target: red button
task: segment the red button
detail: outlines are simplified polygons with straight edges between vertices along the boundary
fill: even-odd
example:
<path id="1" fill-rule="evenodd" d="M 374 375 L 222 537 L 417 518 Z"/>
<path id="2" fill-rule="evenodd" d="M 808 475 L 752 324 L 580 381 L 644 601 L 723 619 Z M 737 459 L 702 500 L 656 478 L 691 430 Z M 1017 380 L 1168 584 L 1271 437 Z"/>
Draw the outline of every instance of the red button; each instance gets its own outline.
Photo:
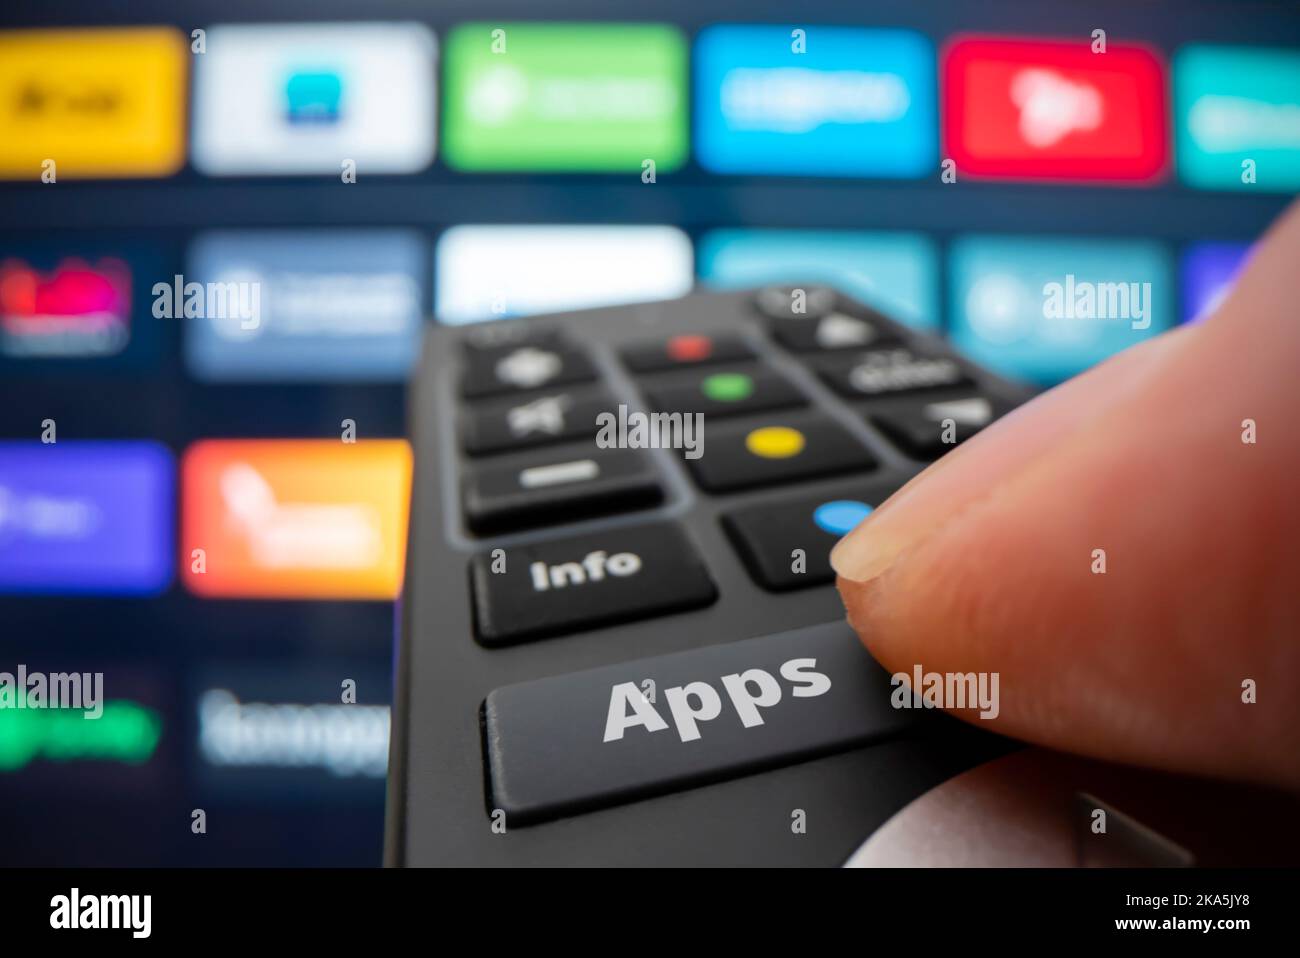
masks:
<path id="1" fill-rule="evenodd" d="M 695 362 L 705 360 L 712 354 L 713 348 L 712 340 L 708 336 L 698 335 L 680 335 L 670 339 L 667 344 L 667 353 L 673 360 L 681 362 Z"/>
<path id="2" fill-rule="evenodd" d="M 945 156 L 956 161 L 957 176 L 1023 179 L 1148 181 L 1162 174 L 1168 163 L 1164 63 L 1145 47 L 1110 44 L 1104 53 L 1093 53 L 1090 41 L 1073 42 L 979 39 L 956 40 L 946 51 L 943 69 Z"/>

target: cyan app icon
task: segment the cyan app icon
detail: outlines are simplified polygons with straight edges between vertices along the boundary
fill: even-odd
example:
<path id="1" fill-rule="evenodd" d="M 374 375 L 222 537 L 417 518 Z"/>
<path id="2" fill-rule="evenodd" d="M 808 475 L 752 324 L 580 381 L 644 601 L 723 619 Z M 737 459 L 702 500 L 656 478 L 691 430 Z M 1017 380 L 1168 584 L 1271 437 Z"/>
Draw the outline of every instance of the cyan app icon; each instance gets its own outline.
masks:
<path id="1" fill-rule="evenodd" d="M 922 234 L 836 231 L 766 230 L 724 230 L 711 231 L 702 237 L 697 255 L 700 277 L 709 285 L 722 288 L 742 288 L 774 283 L 825 283 L 901 322 L 920 328 L 934 329 L 939 326 L 937 297 L 938 267 L 934 243 Z"/>
<path id="2" fill-rule="evenodd" d="M 1281 192 L 1300 190 L 1300 51 L 1195 44 L 1181 49 L 1173 60 L 1178 166 L 1182 179 L 1194 186 L 1212 189 L 1246 189 Z"/>
<path id="3" fill-rule="evenodd" d="M 77 594 L 154 594 L 166 588 L 173 575 L 174 465 L 169 449 L 153 441 L 60 441 L 48 444 L 35 441 L 0 441 L 0 592 Z"/>
<path id="4" fill-rule="evenodd" d="M 286 117 L 291 123 L 333 123 L 339 120 L 343 89 L 343 80 L 338 72 L 330 70 L 293 71 L 285 83 Z"/>
<path id="5" fill-rule="evenodd" d="M 1076 374 L 1129 346 L 1145 340 L 1172 326 L 1176 315 L 1173 271 L 1164 247 L 1153 241 L 970 236 L 957 239 L 951 247 L 950 260 L 952 322 L 950 335 L 955 345 L 973 359 L 1007 376 L 1048 386 Z"/>
<path id="6" fill-rule="evenodd" d="M 200 235 L 190 248 L 184 287 L 174 298 L 182 301 L 185 328 L 185 358 L 194 377 L 210 381 L 396 381 L 405 377 L 416 354 L 426 299 L 427 246 L 418 232 L 402 230 L 344 230 L 325 232 L 262 231 L 214 232 Z"/>
<path id="7" fill-rule="evenodd" d="M 803 28 L 761 25 L 724 25 L 705 29 L 696 40 L 695 85 L 696 148 L 700 164 L 713 172 L 902 178 L 931 173 L 937 162 L 937 107 L 935 55 L 929 39 L 910 31 L 811 26 Z"/>

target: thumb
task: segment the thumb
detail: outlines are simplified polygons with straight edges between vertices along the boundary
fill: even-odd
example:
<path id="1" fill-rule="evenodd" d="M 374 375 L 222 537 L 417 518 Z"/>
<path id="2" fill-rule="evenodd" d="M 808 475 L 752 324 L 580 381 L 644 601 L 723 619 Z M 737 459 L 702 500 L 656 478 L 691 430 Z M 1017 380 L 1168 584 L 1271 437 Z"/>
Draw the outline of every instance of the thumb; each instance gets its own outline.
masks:
<path id="1" fill-rule="evenodd" d="M 1293 313 L 1300 293 L 1300 209 L 1297 204 L 1276 224 L 1214 317 L 1147 342 L 1026 404 L 923 471 L 838 544 L 831 555 L 849 620 L 870 650 L 890 671 L 999 672 L 1000 715 L 988 723 L 995 731 L 1085 755 L 1176 770 L 1300 786 L 1300 438 L 1294 418 L 1300 409 L 1300 324 Z M 1245 442 L 1246 419 L 1255 422 L 1256 442 Z M 1256 702 L 1244 702 L 1247 679 L 1255 683 Z"/>

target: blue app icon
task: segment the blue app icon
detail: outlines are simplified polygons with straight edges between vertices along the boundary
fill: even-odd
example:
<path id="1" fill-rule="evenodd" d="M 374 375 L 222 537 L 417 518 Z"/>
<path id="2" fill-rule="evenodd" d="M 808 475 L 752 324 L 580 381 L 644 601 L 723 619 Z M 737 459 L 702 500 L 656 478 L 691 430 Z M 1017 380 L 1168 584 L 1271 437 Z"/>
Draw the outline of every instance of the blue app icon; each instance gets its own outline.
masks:
<path id="1" fill-rule="evenodd" d="M 1228 292 L 1238 272 L 1245 262 L 1250 247 L 1247 243 L 1205 242 L 1192 245 L 1184 254 L 1182 261 L 1183 300 L 1184 306 L 1183 316 L 1185 323 L 1203 319 L 1219 305 Z"/>
<path id="2" fill-rule="evenodd" d="M 292 123 L 333 123 L 339 121 L 342 96 L 342 79 L 338 72 L 323 70 L 292 72 L 285 82 L 286 118 Z"/>
<path id="3" fill-rule="evenodd" d="M 695 86 L 696 148 L 700 164 L 713 172 L 896 178 L 919 177 L 935 170 L 937 162 L 937 107 L 935 55 L 929 39 L 910 31 L 811 26 L 804 29 L 762 25 L 723 25 L 706 28 L 696 41 Z"/>
<path id="4" fill-rule="evenodd" d="M 183 285 L 177 280 L 169 295 L 173 315 L 185 318 L 185 358 L 192 375 L 206 381 L 397 381 L 405 378 L 416 355 L 425 311 L 427 247 L 419 233 L 403 230 L 352 230 L 305 232 L 273 231 L 215 232 L 200 235 L 191 246 Z"/>
<path id="5" fill-rule="evenodd" d="M 0 591 L 21 593 L 154 594 L 168 587 L 173 571 L 174 463 L 169 449 L 152 441 L 60 441 L 48 444 L 34 441 L 0 441 Z"/>
<path id="6" fill-rule="evenodd" d="M 1151 241 L 972 236 L 957 239 L 951 249 L 950 264 L 952 321 L 950 335 L 959 350 L 1004 375 L 1048 386 L 1074 375 L 1129 346 L 1153 336 L 1173 325 L 1175 291 L 1169 259 L 1162 245 Z"/>
<path id="7" fill-rule="evenodd" d="M 702 236 L 697 255 L 699 274 L 707 284 L 721 288 L 742 288 L 774 283 L 826 283 L 898 320 L 914 327 L 934 329 L 939 325 L 937 297 L 938 267 L 934 243 L 923 234 L 784 230 L 715 230 Z"/>

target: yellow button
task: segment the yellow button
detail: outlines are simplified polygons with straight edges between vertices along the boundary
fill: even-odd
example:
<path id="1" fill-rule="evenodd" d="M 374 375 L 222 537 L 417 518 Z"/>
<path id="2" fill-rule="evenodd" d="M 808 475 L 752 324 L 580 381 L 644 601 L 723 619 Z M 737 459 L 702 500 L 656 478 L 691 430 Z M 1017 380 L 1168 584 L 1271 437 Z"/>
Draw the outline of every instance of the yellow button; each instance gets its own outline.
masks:
<path id="1" fill-rule="evenodd" d="M 786 459 L 799 454 L 805 446 L 806 442 L 804 435 L 796 429 L 776 426 L 760 428 L 752 431 L 746 436 L 745 445 L 749 452 L 760 457 L 770 459 Z"/>
<path id="2" fill-rule="evenodd" d="M 0 33 L 0 178 L 55 182 L 64 177 L 143 177 L 171 175 L 184 163 L 187 44 L 180 31 L 162 27 L 69 30 L 27 30 Z"/>

